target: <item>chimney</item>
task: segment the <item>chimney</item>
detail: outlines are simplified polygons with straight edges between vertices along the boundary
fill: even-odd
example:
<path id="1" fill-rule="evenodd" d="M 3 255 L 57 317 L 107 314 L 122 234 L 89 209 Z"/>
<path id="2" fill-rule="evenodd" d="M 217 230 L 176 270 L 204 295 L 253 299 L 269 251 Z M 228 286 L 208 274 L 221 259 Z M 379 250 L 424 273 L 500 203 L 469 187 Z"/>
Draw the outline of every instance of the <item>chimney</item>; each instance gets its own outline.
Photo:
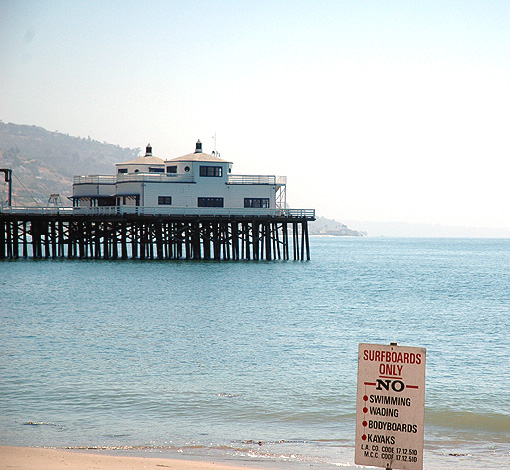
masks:
<path id="1" fill-rule="evenodd" d="M 146 147 L 146 152 L 145 157 L 152 156 L 152 148 L 150 142 Z"/>
<path id="2" fill-rule="evenodd" d="M 196 148 L 194 153 L 202 153 L 202 144 L 199 139 L 196 144 Z"/>

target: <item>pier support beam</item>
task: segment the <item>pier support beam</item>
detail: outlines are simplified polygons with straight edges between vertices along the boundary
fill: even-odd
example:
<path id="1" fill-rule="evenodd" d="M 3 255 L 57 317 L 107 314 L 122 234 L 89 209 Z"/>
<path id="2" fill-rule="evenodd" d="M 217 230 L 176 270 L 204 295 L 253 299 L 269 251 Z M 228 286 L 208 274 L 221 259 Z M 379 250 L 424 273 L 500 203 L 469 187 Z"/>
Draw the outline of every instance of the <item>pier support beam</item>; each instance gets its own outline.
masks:
<path id="1" fill-rule="evenodd" d="M 20 242 L 22 246 L 22 257 L 27 258 L 62 258 L 129 259 L 166 259 L 263 260 L 270 261 L 280 259 L 289 260 L 291 245 L 294 261 L 310 260 L 310 247 L 308 229 L 308 219 L 261 217 L 147 216 L 133 215 L 104 216 L 50 215 L 17 215 L 0 213 L 0 259 L 15 259 L 20 257 Z M 289 238 L 289 228 L 293 234 Z"/>

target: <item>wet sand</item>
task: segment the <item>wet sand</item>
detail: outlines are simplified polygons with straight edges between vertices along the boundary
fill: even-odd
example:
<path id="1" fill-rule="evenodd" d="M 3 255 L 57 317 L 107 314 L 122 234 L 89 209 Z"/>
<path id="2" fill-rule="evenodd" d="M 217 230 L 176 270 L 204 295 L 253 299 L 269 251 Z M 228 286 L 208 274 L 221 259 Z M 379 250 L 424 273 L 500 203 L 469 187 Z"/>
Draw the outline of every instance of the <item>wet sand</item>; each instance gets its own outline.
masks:
<path id="1" fill-rule="evenodd" d="M 250 470 L 249 464 L 237 463 L 233 465 L 229 465 L 212 461 L 192 461 L 162 458 L 144 457 L 130 457 L 105 455 L 90 453 L 79 453 L 74 451 L 25 447 L 0 446 L 0 469 L 49 470 L 242 470 Z"/>

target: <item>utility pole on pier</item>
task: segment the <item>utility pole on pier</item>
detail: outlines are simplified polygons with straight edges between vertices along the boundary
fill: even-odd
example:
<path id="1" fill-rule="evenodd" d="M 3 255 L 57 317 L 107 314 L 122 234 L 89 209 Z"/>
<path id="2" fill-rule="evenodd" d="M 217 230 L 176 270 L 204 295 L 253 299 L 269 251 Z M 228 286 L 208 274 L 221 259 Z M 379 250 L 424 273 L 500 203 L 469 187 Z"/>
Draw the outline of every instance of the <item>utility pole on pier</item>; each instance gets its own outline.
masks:
<path id="1" fill-rule="evenodd" d="M 9 183 L 8 184 L 8 197 L 7 204 L 10 208 L 12 205 L 12 171 L 13 170 L 9 169 L 0 168 L 0 172 L 3 172 L 5 177 L 5 182 Z"/>

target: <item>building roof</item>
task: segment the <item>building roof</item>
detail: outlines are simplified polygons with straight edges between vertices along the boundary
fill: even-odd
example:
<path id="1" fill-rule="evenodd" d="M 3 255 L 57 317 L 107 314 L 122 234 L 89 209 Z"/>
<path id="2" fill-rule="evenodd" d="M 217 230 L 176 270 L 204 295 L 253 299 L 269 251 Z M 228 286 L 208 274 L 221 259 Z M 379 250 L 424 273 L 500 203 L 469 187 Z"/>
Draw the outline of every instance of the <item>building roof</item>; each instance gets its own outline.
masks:
<path id="1" fill-rule="evenodd" d="M 117 164 L 118 165 L 129 165 L 150 164 L 159 164 L 163 165 L 164 164 L 164 160 L 158 157 L 152 156 L 141 156 L 129 161 Z"/>
<path id="2" fill-rule="evenodd" d="M 117 166 L 122 165 L 159 164 L 163 165 L 166 162 L 199 162 L 222 163 L 232 163 L 213 155 L 207 154 L 202 152 L 202 144 L 199 139 L 196 144 L 195 152 L 169 160 L 164 161 L 160 158 L 152 156 L 152 148 L 150 144 L 147 145 L 145 155 L 126 162 L 117 164 Z"/>
<path id="3" fill-rule="evenodd" d="M 204 153 L 199 153 L 195 152 L 179 157 L 166 161 L 169 162 L 199 162 L 222 163 L 231 163 L 227 161 L 213 155 L 208 154 Z"/>

